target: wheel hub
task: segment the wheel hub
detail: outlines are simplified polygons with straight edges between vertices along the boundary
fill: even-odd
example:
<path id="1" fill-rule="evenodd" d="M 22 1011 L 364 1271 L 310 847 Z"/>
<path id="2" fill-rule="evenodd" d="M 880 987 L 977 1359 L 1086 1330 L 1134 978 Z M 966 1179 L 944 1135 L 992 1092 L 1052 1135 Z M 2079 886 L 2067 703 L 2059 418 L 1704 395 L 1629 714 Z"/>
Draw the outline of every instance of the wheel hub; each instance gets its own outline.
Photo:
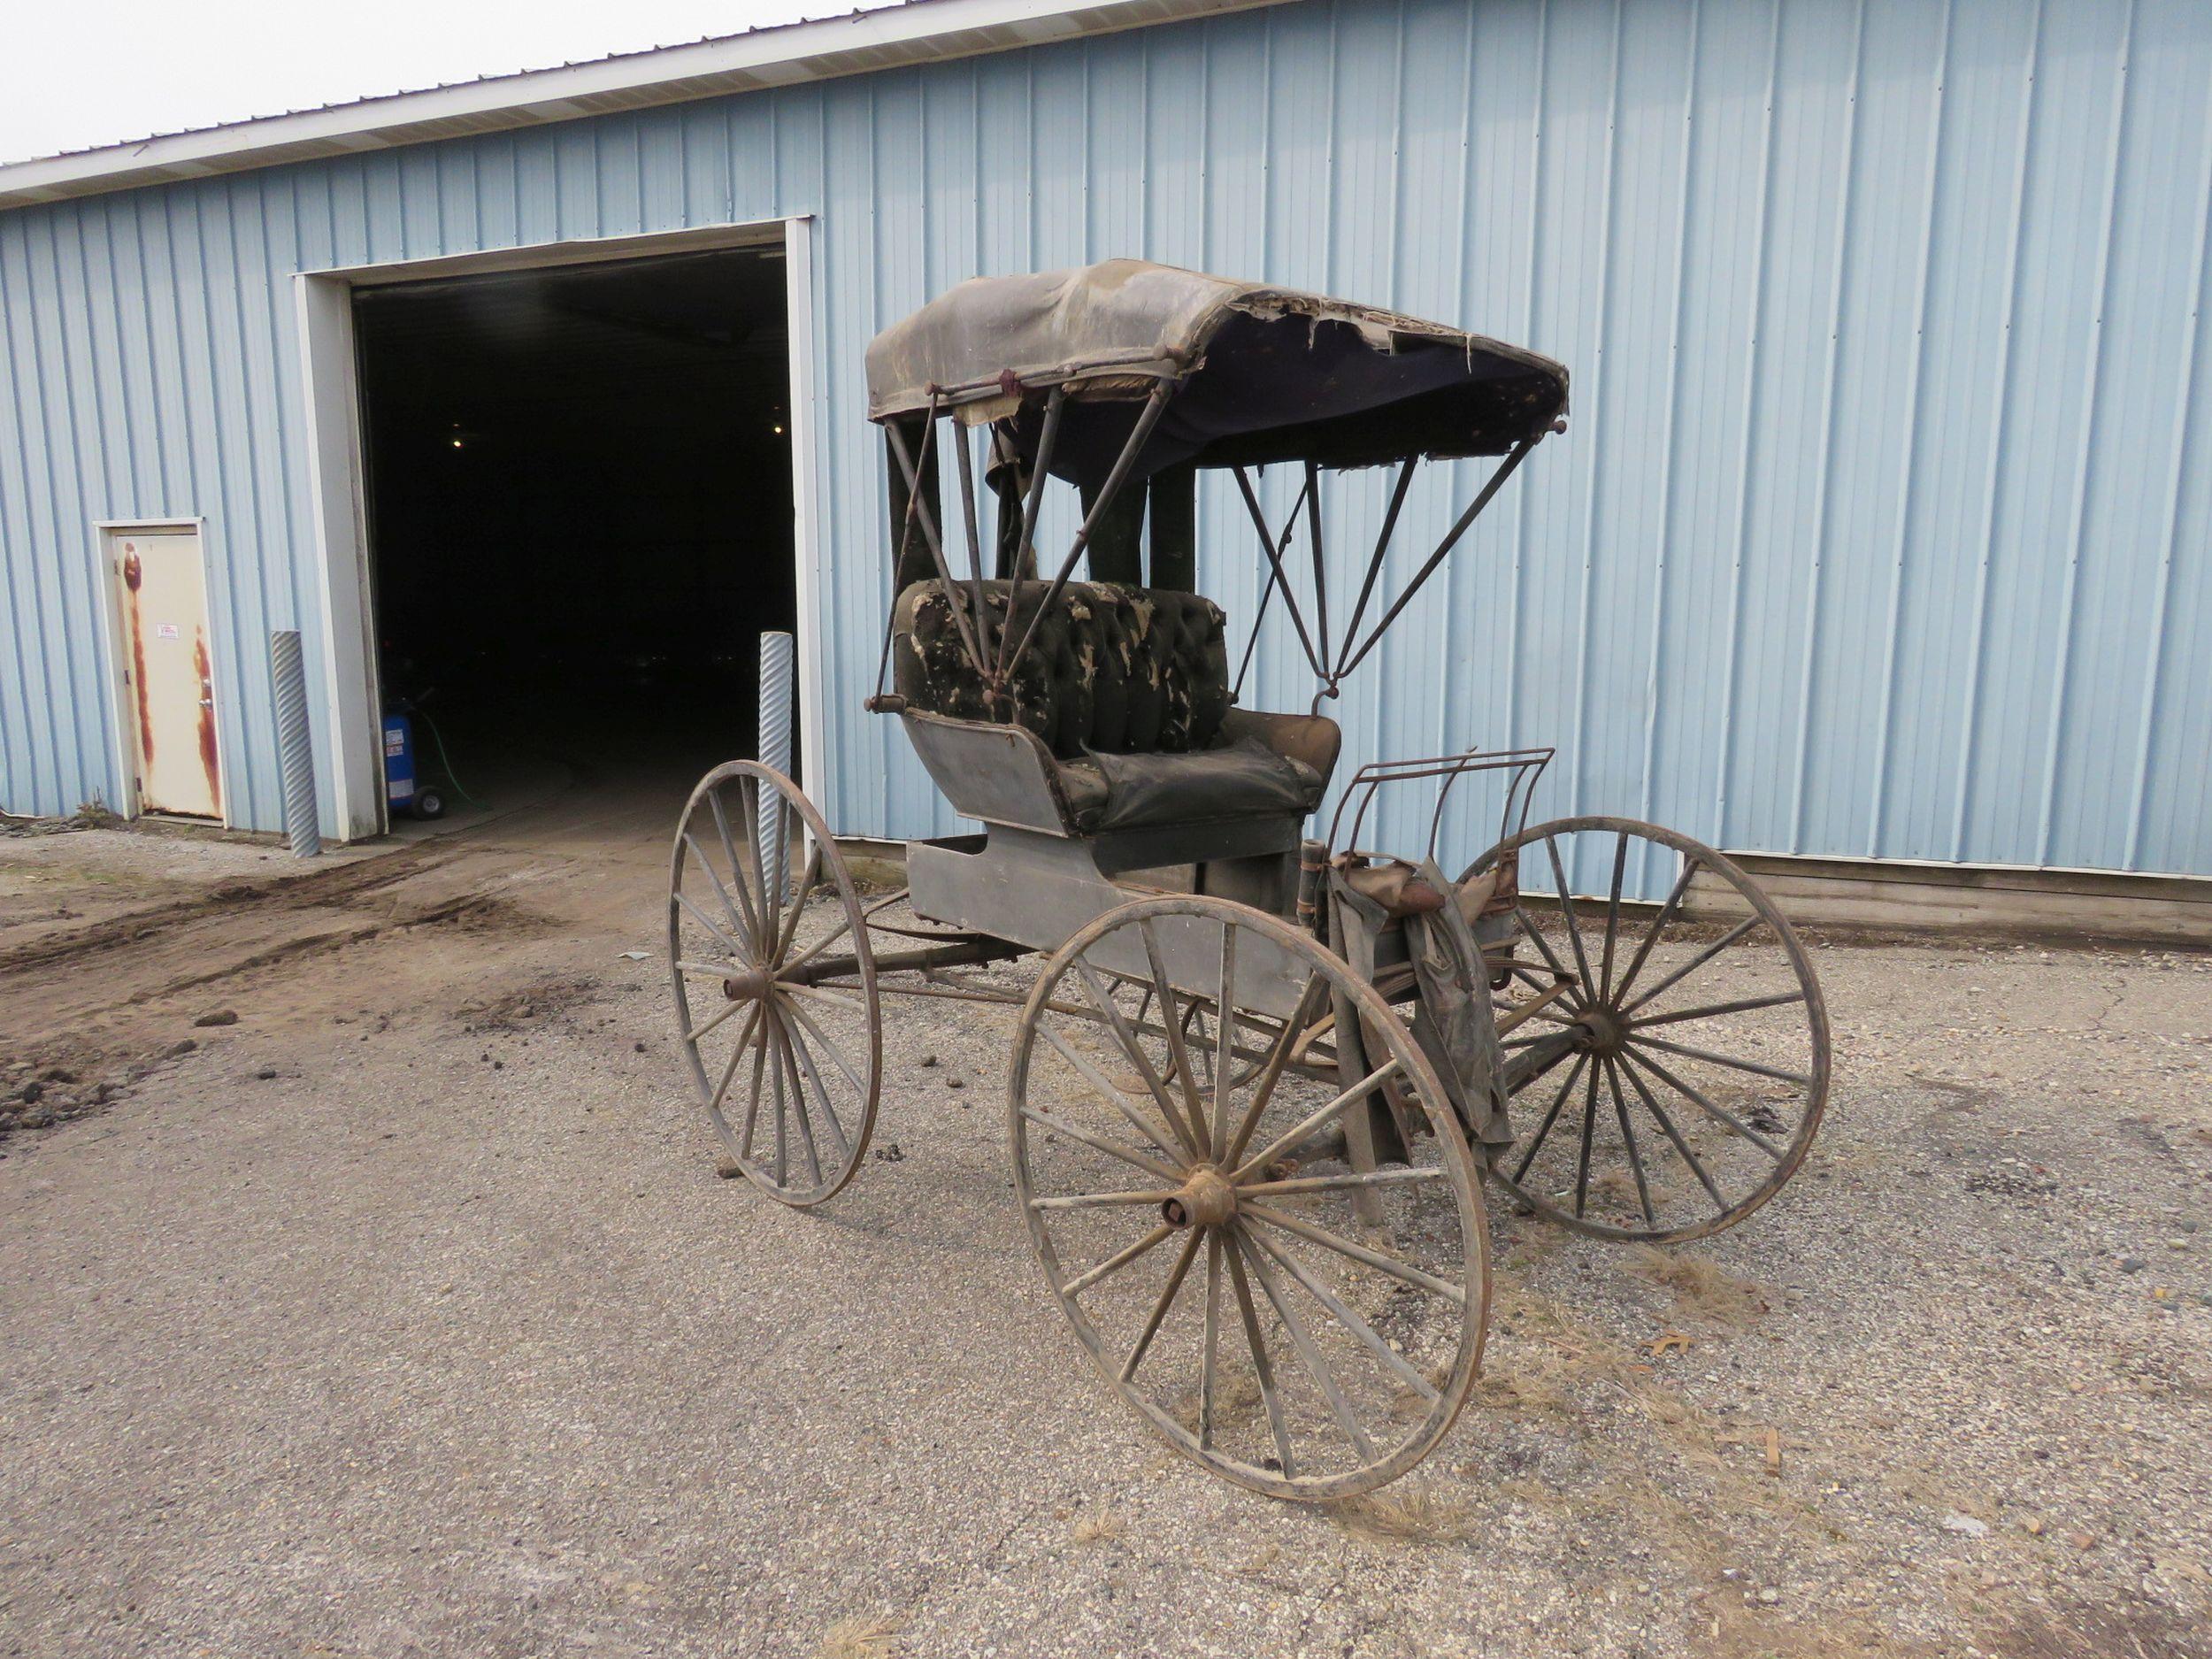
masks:
<path id="1" fill-rule="evenodd" d="M 1176 1197 L 1167 1200 L 1162 1206 L 1163 1218 L 1177 1227 L 1221 1225 L 1233 1217 L 1237 1209 L 1235 1187 L 1217 1170 L 1208 1165 L 1194 1171 Z"/>
<path id="2" fill-rule="evenodd" d="M 1578 1047 L 1586 1051 L 1603 1056 L 1618 1053 L 1625 1044 L 1626 1023 L 1614 1011 L 1605 1009 L 1592 1008 L 1585 1010 L 1578 1020 L 1579 1033 Z"/>
<path id="3" fill-rule="evenodd" d="M 772 975 L 761 969 L 733 970 L 724 979 L 724 994 L 729 1001 L 759 1001 L 766 997 L 774 982 Z"/>

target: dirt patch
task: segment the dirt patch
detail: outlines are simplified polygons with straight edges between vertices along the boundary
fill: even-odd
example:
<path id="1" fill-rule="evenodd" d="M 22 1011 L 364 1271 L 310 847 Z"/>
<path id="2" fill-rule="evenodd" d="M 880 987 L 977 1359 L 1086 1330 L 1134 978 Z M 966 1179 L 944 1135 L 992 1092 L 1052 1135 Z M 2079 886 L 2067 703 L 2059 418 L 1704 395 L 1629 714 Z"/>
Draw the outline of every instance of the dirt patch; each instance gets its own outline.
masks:
<path id="1" fill-rule="evenodd" d="M 2006 1659 L 2202 1659 L 2208 1650 L 2204 1630 L 2184 1622 L 2170 1610 L 2147 1602 L 2134 1601 L 2119 1607 L 2079 1606 L 2051 1610 L 2039 1609 L 2007 1623 L 1992 1638 L 1997 1652 Z"/>
<path id="2" fill-rule="evenodd" d="M 457 964 L 451 947 L 462 940 L 518 941 L 547 933 L 552 921 L 513 895 L 518 879 L 528 884 L 529 863 L 496 851 L 426 845 L 255 879 L 235 874 L 243 849 L 111 833 L 76 838 L 89 855 L 74 866 L 39 857 L 7 866 L 20 879 L 94 892 L 109 914 L 81 926 L 50 928 L 0 952 L 0 1135 L 49 1128 L 97 1111 L 132 1094 L 155 1069 L 208 1041 L 260 1041 L 278 1026 L 328 1018 L 346 981 L 322 970 L 324 963 L 379 952 L 362 980 L 400 995 L 434 982 Z M 197 1024 L 218 1002 L 246 1013 L 214 1031 Z M 570 981 L 551 1002 L 575 1007 L 590 994 L 582 981 Z M 118 910 L 103 883 L 120 893 L 162 895 Z"/>
<path id="3" fill-rule="evenodd" d="M 600 1001 L 603 988 L 595 980 L 580 977 L 564 977 L 547 979 L 487 1001 L 466 1003 L 455 1011 L 463 1020 L 463 1030 L 472 1034 L 507 1034 L 545 1023 Z"/>
<path id="4" fill-rule="evenodd" d="M 425 843 L 404 850 L 258 881 L 223 880 L 187 897 L 129 910 L 78 929 L 52 933 L 0 952 L 0 976 L 19 974 L 66 962 L 77 964 L 150 941 L 201 920 L 219 917 L 234 925 L 245 914 L 347 905 L 420 876 L 454 856 Z"/>

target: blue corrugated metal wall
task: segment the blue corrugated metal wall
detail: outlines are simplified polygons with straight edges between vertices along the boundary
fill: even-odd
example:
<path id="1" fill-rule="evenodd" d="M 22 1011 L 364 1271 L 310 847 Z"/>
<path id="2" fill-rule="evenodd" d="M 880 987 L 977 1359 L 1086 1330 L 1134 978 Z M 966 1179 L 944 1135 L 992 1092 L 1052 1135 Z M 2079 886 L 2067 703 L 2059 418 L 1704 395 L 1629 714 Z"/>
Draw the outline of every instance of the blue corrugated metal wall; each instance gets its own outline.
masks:
<path id="1" fill-rule="evenodd" d="M 824 545 L 838 576 L 821 587 L 830 750 L 814 786 L 841 828 L 902 833 L 945 821 L 893 725 L 861 713 L 883 605 L 879 451 L 861 419 L 860 351 L 872 332 L 960 277 L 1130 254 L 1344 292 L 1534 344 L 1576 372 L 1574 430 L 1542 448 L 1340 710 L 1358 758 L 1488 741 L 1561 743 L 1541 809 L 1639 812 L 1733 847 L 2212 873 L 2212 526 L 2200 314 L 2212 186 L 2212 9 L 2193 0 L 1388 0 L 1295 5 L 932 67 L 0 213 L 1 803 L 20 812 L 112 795 L 88 525 L 98 518 L 206 514 L 229 782 L 242 821 L 274 828 L 280 806 L 264 639 L 273 626 L 317 631 L 292 271 L 795 214 L 818 214 Z M 1240 644 L 1260 585 L 1242 510 L 1217 489 L 1203 502 L 1207 574 Z M 1384 482 L 1354 476 L 1328 515 L 1340 571 L 1352 581 Z M 1288 631 L 1271 621 L 1254 703 L 1299 708 L 1309 694 Z M 1450 511 L 1441 489 L 1417 497 L 1392 568 L 1402 577 Z"/>

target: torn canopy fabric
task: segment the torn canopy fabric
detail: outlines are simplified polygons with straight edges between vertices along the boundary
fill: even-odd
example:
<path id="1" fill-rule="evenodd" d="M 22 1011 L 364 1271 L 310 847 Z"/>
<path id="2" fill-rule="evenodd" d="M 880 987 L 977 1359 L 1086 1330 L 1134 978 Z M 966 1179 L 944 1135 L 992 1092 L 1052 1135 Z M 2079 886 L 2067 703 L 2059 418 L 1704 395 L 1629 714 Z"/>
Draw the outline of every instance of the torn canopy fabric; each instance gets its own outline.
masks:
<path id="1" fill-rule="evenodd" d="M 1148 396 L 1164 386 L 1177 388 L 1133 469 L 1138 479 L 1180 464 L 1222 466 L 1306 459 L 1332 467 L 1501 454 L 1551 426 L 1567 409 L 1567 371 L 1544 356 L 1441 325 L 1325 296 L 1125 259 L 1058 272 L 969 280 L 875 337 L 866 354 L 871 419 L 881 421 L 944 412 L 971 424 L 1006 420 L 1024 466 L 1034 457 L 1049 394 L 1064 387 L 1067 408 L 1048 465 L 1052 474 L 1094 488 L 1110 471 Z"/>

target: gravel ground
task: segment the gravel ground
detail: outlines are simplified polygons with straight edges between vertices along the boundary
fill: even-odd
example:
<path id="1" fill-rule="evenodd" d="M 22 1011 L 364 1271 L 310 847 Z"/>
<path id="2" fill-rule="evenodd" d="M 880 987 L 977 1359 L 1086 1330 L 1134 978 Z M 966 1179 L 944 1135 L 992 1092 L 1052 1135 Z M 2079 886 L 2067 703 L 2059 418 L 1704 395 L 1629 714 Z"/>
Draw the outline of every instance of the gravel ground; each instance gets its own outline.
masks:
<path id="1" fill-rule="evenodd" d="M 211 966 L 150 981 L 117 949 L 0 980 L 12 1089 L 84 1020 L 134 1066 L 96 1110 L 0 1141 L 0 1652 L 30 1655 L 1471 1654 L 2212 1655 L 2212 964 L 2162 953 L 1830 945 L 1816 952 L 1837 1032 L 1836 1084 L 1823 1138 L 1798 1181 L 1740 1231 L 1663 1257 L 1573 1238 L 1493 1207 L 1499 1268 L 1486 1379 L 1454 1434 L 1415 1477 L 1348 1510 L 1303 1511 L 1229 1489 L 1170 1455 L 1106 1399 L 1046 1299 L 1008 1195 L 999 1018 L 949 1004 L 900 1006 L 888 1030 L 878 1147 L 853 1187 L 817 1214 L 790 1212 L 714 1175 L 714 1146 L 688 1097 L 656 964 L 619 955 L 653 948 L 658 840 L 595 841 L 570 823 L 459 839 L 375 895 L 319 900 L 311 952 L 210 933 Z M 172 956 L 237 915 L 168 923 Z"/>

